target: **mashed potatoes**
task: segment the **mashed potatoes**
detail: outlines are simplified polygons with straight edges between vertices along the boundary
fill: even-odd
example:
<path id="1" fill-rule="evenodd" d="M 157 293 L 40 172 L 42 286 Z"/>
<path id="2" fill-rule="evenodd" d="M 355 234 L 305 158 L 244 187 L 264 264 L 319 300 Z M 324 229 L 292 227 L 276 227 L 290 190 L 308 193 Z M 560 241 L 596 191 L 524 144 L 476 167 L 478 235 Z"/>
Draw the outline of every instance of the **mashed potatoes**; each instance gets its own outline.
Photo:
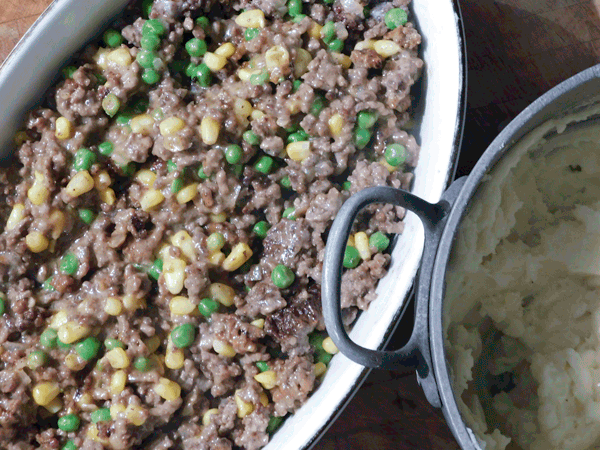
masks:
<path id="1" fill-rule="evenodd" d="M 485 449 L 580 450 L 600 447 L 600 128 L 591 121 L 586 125 L 581 122 L 583 116 L 547 123 L 522 140 L 495 168 L 482 186 L 460 230 L 453 253 L 447 280 L 445 334 L 455 395 L 468 426 L 474 430 Z"/>

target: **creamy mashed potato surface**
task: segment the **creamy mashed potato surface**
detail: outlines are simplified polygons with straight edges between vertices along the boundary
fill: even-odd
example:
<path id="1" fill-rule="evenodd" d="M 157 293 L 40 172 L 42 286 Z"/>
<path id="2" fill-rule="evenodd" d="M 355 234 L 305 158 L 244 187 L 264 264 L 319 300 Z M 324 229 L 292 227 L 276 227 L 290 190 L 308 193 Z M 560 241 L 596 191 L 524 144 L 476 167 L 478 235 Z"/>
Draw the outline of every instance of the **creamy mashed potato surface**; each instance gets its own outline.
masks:
<path id="1" fill-rule="evenodd" d="M 525 138 L 502 159 L 483 183 L 459 231 L 448 272 L 445 308 L 445 337 L 455 394 L 467 425 L 475 431 L 484 449 L 581 450 L 600 447 L 600 127 L 593 120 L 583 123 L 592 113 L 566 119 L 548 122 Z"/>

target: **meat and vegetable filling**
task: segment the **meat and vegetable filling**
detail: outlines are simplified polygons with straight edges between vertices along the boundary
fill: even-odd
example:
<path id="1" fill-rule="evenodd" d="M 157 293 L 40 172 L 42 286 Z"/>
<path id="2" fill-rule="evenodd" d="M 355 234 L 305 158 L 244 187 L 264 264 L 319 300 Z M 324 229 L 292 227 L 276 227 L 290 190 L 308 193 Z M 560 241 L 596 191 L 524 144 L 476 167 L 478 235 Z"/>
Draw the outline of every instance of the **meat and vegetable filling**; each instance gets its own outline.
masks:
<path id="1" fill-rule="evenodd" d="M 63 71 L 63 76 L 39 108 L 31 112 L 19 134 L 16 164 L 0 172 L 3 226 L 0 236 L 1 313 L 0 322 L 0 439 L 9 450 L 48 449 L 259 449 L 289 414 L 293 414 L 318 385 L 336 348 L 325 334 L 320 304 L 321 267 L 328 228 L 344 200 L 363 188 L 382 184 L 409 189 L 419 150 L 410 130 L 411 89 L 423 65 L 417 54 L 420 37 L 410 21 L 405 0 L 370 5 L 354 1 L 254 0 L 250 1 L 158 0 L 130 6 L 99 40 L 89 45 Z M 342 301 L 347 324 L 374 299 L 376 283 L 386 272 L 391 234 L 402 232 L 402 208 L 378 205 L 369 207 L 358 219 L 345 252 Z"/>

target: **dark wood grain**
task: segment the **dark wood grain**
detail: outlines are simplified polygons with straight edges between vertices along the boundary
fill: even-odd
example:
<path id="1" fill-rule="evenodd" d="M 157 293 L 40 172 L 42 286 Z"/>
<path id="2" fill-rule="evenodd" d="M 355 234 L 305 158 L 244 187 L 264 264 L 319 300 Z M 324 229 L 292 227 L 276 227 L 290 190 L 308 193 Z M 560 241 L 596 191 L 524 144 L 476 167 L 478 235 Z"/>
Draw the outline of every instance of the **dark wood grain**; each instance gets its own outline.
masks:
<path id="1" fill-rule="evenodd" d="M 582 70 L 600 62 L 600 1 L 558 0 L 463 0 L 461 4 L 467 42 L 469 71 L 467 120 L 458 174 L 468 174 L 480 155 L 503 127 L 537 97 L 555 85 Z M 316 447 L 317 450 L 406 450 L 410 449 L 429 450 L 437 449 L 452 450 L 458 449 L 440 413 L 428 404 L 413 376 L 399 377 L 390 372 L 373 372 L 355 397 Z M 51 0 L 0 0 L 0 63 L 4 59 L 20 37 Z M 402 329 L 395 341 L 397 346 L 401 340 Z"/>

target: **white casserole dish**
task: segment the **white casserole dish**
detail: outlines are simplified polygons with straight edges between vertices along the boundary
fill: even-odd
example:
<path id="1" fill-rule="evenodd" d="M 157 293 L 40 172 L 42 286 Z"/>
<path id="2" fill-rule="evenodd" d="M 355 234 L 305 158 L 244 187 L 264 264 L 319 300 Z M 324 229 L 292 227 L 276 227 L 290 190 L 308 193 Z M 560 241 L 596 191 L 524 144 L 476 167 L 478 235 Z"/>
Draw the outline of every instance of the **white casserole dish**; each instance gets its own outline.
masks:
<path id="1" fill-rule="evenodd" d="M 414 93 L 418 112 L 414 133 L 423 150 L 415 174 L 413 193 L 431 202 L 437 201 L 453 176 L 463 127 L 465 83 L 466 79 L 464 42 L 458 6 L 451 0 L 412 0 L 411 6 L 417 26 L 423 37 L 421 52 L 425 65 L 422 82 Z M 122 10 L 129 0 L 55 0 L 25 35 L 0 69 L 0 103 L 3 107 L 0 116 L 0 155 L 5 161 L 12 151 L 12 139 L 26 112 L 34 106 L 53 83 L 60 69 L 71 56 L 93 38 Z M 354 341 L 367 348 L 380 349 L 386 344 L 409 296 L 420 261 L 424 238 L 422 228 L 416 216 L 409 214 L 405 221 L 405 231 L 397 240 L 392 255 L 393 261 L 388 274 L 378 285 L 379 297 L 357 321 L 350 335 Z M 338 354 L 333 360 L 321 386 L 303 407 L 282 426 L 265 449 L 306 449 L 312 446 L 355 393 L 369 371 Z"/>

